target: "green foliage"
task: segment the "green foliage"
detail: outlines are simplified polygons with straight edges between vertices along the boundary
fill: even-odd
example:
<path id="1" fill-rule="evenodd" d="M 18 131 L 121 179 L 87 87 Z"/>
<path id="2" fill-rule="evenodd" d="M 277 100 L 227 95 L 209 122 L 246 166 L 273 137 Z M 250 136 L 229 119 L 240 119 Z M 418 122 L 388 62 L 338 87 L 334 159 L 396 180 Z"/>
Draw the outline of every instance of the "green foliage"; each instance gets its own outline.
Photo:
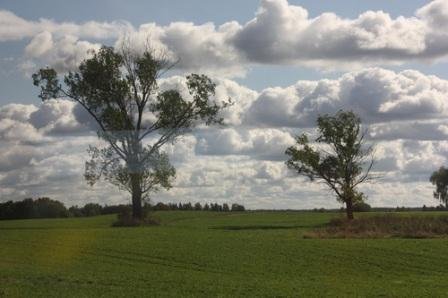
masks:
<path id="1" fill-rule="evenodd" d="M 356 212 L 370 212 L 372 208 L 371 207 L 370 205 L 360 200 L 356 202 L 355 203 L 353 206 L 353 210 Z"/>
<path id="2" fill-rule="evenodd" d="M 111 228 L 111 224 L 116 220 L 116 215 L 82 218 L 0 221 L 0 289 L 5 297 L 52 297 L 64 295 L 70 297 L 146 297 L 150 296 L 181 297 L 279 297 L 446 297 L 446 281 L 448 261 L 443 255 L 448 246 L 447 239 L 327 239 L 303 239 L 303 233 L 326 224 L 336 215 L 331 213 L 291 212 L 247 212 L 241 213 L 176 211 L 172 212 L 154 212 L 154 216 L 160 219 L 160 225 L 140 228 Z M 423 216 L 421 212 L 411 216 Z M 371 214 L 360 214 L 360 218 Z"/>
<path id="3" fill-rule="evenodd" d="M 42 197 L 35 200 L 30 198 L 15 202 L 11 201 L 0 203 L 0 219 L 20 219 L 43 218 L 47 218 L 68 217 L 69 213 L 64 204 L 58 201 L 50 199 L 46 197 Z"/>
<path id="4" fill-rule="evenodd" d="M 285 153 L 290 157 L 286 164 L 290 169 L 294 170 L 297 174 L 305 176 L 312 180 L 316 179 L 324 182 L 329 188 L 335 192 L 337 200 L 347 204 L 347 217 L 352 218 L 352 207 L 355 202 L 362 200 L 362 194 L 355 187 L 371 178 L 369 174 L 373 164 L 372 147 L 365 147 L 364 133 L 361 133 L 361 120 L 357 115 L 350 111 L 341 111 L 333 116 L 327 115 L 319 116 L 317 120 L 318 130 L 318 137 L 314 140 L 316 144 L 311 144 L 307 135 L 303 134 L 296 137 L 296 145 L 288 148 Z"/>
<path id="5" fill-rule="evenodd" d="M 215 211 L 219 212 L 240 211 L 245 211 L 245 206 L 237 204 L 232 204 L 231 210 L 227 202 L 221 205 L 217 203 L 212 203 L 211 206 L 207 203 L 203 206 L 198 202 L 193 205 L 191 202 L 185 203 L 166 203 L 159 202 L 150 208 L 151 210 L 158 211 L 172 211 L 176 210 L 195 211 Z"/>
<path id="6" fill-rule="evenodd" d="M 103 47 L 93 54 L 92 58 L 83 61 L 77 70 L 66 74 L 61 85 L 57 72 L 49 68 L 42 69 L 33 75 L 33 84 L 42 88 L 39 97 L 43 100 L 62 97 L 68 98 L 82 106 L 99 125 L 98 136 L 106 142 L 107 146 L 103 148 L 90 147 L 89 151 L 91 158 L 86 164 L 85 178 L 92 185 L 102 178 L 123 190 L 127 190 L 132 194 L 135 216 L 141 216 L 141 201 L 149 196 L 150 191 L 157 191 L 161 188 L 169 189 L 175 176 L 175 169 L 170 163 L 166 154 L 161 151 L 161 147 L 168 142 L 174 142 L 179 136 L 201 123 L 210 124 L 222 124 L 223 120 L 219 115 L 220 110 L 228 106 L 231 101 L 221 103 L 211 100 L 215 93 L 215 84 L 205 75 L 192 74 L 187 77 L 187 86 L 192 99 L 183 98 L 179 92 L 173 89 L 160 92 L 157 85 L 158 78 L 173 66 L 162 56 L 156 56 L 152 50 L 148 49 L 141 55 L 133 54 L 130 44 L 124 44 L 121 51 L 117 51 L 110 47 Z M 153 136 L 154 141 L 149 144 L 143 144 L 144 137 Z"/>
<path id="7" fill-rule="evenodd" d="M 233 205 L 232 203 L 231 210 L 233 212 L 238 212 L 245 211 L 245 207 L 242 205 L 234 203 Z"/>
<path id="8" fill-rule="evenodd" d="M 110 147 L 100 149 L 92 146 L 88 149 L 92 160 L 85 162 L 85 172 L 84 176 L 86 180 L 90 185 L 94 185 L 101 177 L 112 184 L 123 190 L 126 190 L 132 193 L 132 173 L 139 173 L 140 184 L 142 192 L 146 193 L 150 191 L 157 191 L 161 188 L 170 189 L 172 185 L 172 180 L 175 176 L 176 171 L 174 167 L 170 164 L 169 159 L 166 153 L 155 150 L 149 152 L 150 149 L 146 148 L 141 149 L 142 156 L 147 156 L 137 165 L 132 167 L 128 164 L 123 164 L 122 160 L 114 154 L 114 150 Z"/>
<path id="9" fill-rule="evenodd" d="M 159 221 L 152 216 L 149 212 L 149 209 L 147 208 L 144 209 L 144 214 L 142 218 L 136 218 L 132 216 L 132 210 L 130 207 L 124 209 L 120 211 L 117 216 L 117 220 L 112 224 L 112 226 L 117 227 L 127 227 L 148 226 L 159 225 Z"/>
<path id="10" fill-rule="evenodd" d="M 442 166 L 437 171 L 433 172 L 430 178 L 430 182 L 437 187 L 433 194 L 435 199 L 437 199 L 447 207 L 448 207 L 448 169 L 447 169 Z"/>
<path id="11" fill-rule="evenodd" d="M 102 213 L 102 206 L 96 203 L 87 203 L 83 208 L 84 217 L 85 216 L 94 216 L 101 215 Z"/>
<path id="12" fill-rule="evenodd" d="M 57 77 L 57 73 L 54 69 L 46 68 L 45 69 L 41 69 L 36 73 L 32 75 L 33 83 L 36 87 L 40 85 L 41 89 L 39 96 L 42 100 L 46 100 L 59 97 L 61 86 Z"/>
<path id="13" fill-rule="evenodd" d="M 197 211 L 201 211 L 202 209 L 202 207 L 200 203 L 198 201 L 194 206 L 194 210 Z"/>

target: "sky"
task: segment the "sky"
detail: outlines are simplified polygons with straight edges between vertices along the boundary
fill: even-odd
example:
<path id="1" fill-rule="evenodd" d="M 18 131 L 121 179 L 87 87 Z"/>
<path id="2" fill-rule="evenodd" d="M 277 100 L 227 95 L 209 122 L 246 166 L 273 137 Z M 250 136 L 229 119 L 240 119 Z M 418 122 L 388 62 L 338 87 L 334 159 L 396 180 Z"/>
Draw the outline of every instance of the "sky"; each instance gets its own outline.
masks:
<path id="1" fill-rule="evenodd" d="M 375 1 L 274 0 L 184 1 L 173 0 L 157 1 L 8 1 L 2 0 L 0 7 L 0 201 L 46 196 L 63 201 L 67 206 L 89 202 L 107 204 L 128 203 L 130 196 L 103 183 L 90 188 L 83 179 L 88 146 L 99 142 L 78 105 L 63 99 L 40 102 L 30 75 L 41 67 L 50 66 L 62 73 L 73 70 L 103 44 L 116 47 L 127 37 L 138 51 L 148 39 L 151 46 L 179 59 L 176 69 L 159 81 L 161 88 L 185 88 L 185 75 L 192 72 L 208 74 L 217 84 L 216 100 L 231 98 L 236 103 L 223 113 L 226 126 L 200 128 L 164 148 L 178 171 L 173 189 L 151 194 L 153 202 L 236 202 L 251 208 L 280 209 L 291 208 L 340 207 L 332 194 L 324 186 L 296 176 L 285 168 L 285 149 L 294 143 L 294 136 L 303 132 L 313 133 L 318 115 L 349 108 L 358 113 L 369 130 L 369 142 L 375 144 L 376 172 L 381 178 L 360 188 L 369 196 L 367 202 L 374 206 L 417 206 L 439 204 L 432 196 L 433 187 L 429 182 L 430 173 L 447 163 L 448 109 L 448 32 L 448 2 L 443 0 Z"/>

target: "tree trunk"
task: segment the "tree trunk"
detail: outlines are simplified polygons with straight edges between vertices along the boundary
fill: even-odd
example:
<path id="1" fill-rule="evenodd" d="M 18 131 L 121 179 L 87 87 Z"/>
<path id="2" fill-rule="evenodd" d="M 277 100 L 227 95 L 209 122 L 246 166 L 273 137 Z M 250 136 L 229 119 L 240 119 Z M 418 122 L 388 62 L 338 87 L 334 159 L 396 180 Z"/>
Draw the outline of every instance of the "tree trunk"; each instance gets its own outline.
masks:
<path id="1" fill-rule="evenodd" d="M 353 210 L 353 203 L 352 199 L 348 199 L 347 201 L 346 199 L 346 210 L 347 218 L 348 220 L 352 220 L 354 219 Z"/>
<path id="2" fill-rule="evenodd" d="M 143 219 L 142 200 L 142 192 L 140 184 L 140 179 L 139 174 L 131 174 L 132 195 L 132 217 L 139 220 Z"/>

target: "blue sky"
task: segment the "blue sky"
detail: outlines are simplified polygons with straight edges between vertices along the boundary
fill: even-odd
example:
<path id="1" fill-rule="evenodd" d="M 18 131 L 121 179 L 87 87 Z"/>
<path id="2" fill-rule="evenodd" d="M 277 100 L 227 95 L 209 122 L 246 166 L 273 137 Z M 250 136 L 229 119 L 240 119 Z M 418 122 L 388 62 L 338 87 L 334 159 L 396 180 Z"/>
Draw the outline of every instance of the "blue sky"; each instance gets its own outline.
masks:
<path id="1" fill-rule="evenodd" d="M 325 188 L 298 178 L 284 167 L 285 149 L 293 144 L 296 133 L 312 132 L 318 115 L 349 108 L 358 113 L 369 130 L 369 142 L 375 142 L 378 162 L 375 169 L 383 178 L 375 183 L 362 186 L 373 206 L 407 206 L 436 205 L 428 177 L 437 168 L 448 163 L 448 1 L 349 0 L 327 1 L 312 0 L 144 1 L 30 1 L 0 1 L 0 200 L 47 196 L 61 200 L 69 205 L 97 201 L 103 203 L 125 203 L 129 197 L 105 184 L 90 188 L 82 178 L 88 144 L 99 144 L 80 107 L 64 98 L 40 103 L 30 77 L 31 73 L 44 66 L 50 66 L 62 73 L 72 70 L 102 44 L 118 47 L 125 36 L 130 38 L 137 53 L 148 39 L 154 48 L 164 51 L 171 59 L 180 59 L 176 69 L 160 82 L 161 88 L 185 88 L 184 75 L 191 72 L 206 73 L 217 83 L 216 99 L 231 97 L 235 104 L 223 114 L 227 127 L 201 129 L 164 148 L 179 171 L 174 188 L 153 195 L 156 201 L 238 202 L 252 208 L 309 208 L 338 205 Z"/>
<path id="2" fill-rule="evenodd" d="M 259 4 L 260 0 L 240 0 L 214 1 L 192 0 L 187 1 L 175 0 L 158 1 L 152 0 L 132 0 L 124 2 L 119 0 L 73 1 L 65 1 L 45 0 L 37 2 L 32 0 L 14 1 L 8 1 L 2 0 L 0 4 L 2 8 L 12 11 L 27 19 L 51 18 L 60 21 L 66 21 L 81 22 L 90 20 L 109 21 L 124 19 L 136 25 L 152 21 L 156 22 L 162 25 L 166 25 L 174 21 L 185 21 L 198 23 L 211 22 L 219 24 L 232 20 L 244 22 L 252 18 Z M 354 17 L 367 10 L 383 10 L 395 17 L 400 16 L 412 16 L 416 10 L 430 1 L 424 0 L 411 0 L 407 1 L 389 0 L 345 0 L 339 1 L 317 0 L 288 1 L 291 4 L 303 6 L 309 11 L 311 16 L 316 16 L 326 11 L 334 12 L 344 17 Z"/>

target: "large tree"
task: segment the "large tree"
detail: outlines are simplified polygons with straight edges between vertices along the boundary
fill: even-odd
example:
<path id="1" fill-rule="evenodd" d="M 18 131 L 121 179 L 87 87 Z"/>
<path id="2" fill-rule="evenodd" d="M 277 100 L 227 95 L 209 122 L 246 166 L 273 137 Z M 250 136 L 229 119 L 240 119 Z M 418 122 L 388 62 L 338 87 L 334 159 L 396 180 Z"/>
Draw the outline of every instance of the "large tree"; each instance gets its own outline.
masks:
<path id="1" fill-rule="evenodd" d="M 446 207 L 448 207 L 448 169 L 442 166 L 430 176 L 430 182 L 434 185 L 436 186 L 436 190 L 433 192 L 434 198 L 438 199 L 441 203 L 445 204 Z"/>
<path id="2" fill-rule="evenodd" d="M 224 120 L 219 117 L 219 111 L 228 105 L 228 102 L 219 103 L 211 99 L 215 92 L 215 84 L 205 75 L 190 74 L 186 79 L 190 98 L 184 98 L 178 90 L 158 90 L 158 78 L 173 66 L 162 55 L 158 55 L 149 48 L 141 54 L 134 53 L 128 45 L 119 50 L 108 47 L 103 47 L 81 63 L 77 70 L 64 75 L 63 82 L 60 82 L 57 72 L 50 68 L 41 69 L 33 75 L 34 85 L 42 87 L 39 97 L 44 101 L 54 98 L 67 98 L 81 105 L 98 125 L 98 137 L 106 142 L 106 146 L 101 148 L 90 146 L 89 152 L 91 157 L 86 163 L 85 178 L 92 185 L 102 177 L 107 181 L 132 194 L 133 217 L 137 219 L 143 219 L 142 200 L 151 192 L 161 188 L 170 188 L 176 172 L 166 154 L 161 151 L 161 147 L 168 142 L 174 142 L 176 138 L 202 123 L 207 125 L 220 123 Z"/>
<path id="3" fill-rule="evenodd" d="M 373 152 L 372 146 L 366 146 L 365 141 L 365 132 L 361 131 L 361 120 L 357 115 L 350 111 L 344 111 L 340 110 L 335 116 L 327 115 L 319 116 L 317 120 L 318 135 L 314 144 L 310 143 L 308 136 L 304 134 L 296 137 L 296 144 L 288 148 L 285 153 L 290 157 L 286 163 L 289 168 L 295 171 L 300 175 L 306 176 L 311 180 L 318 180 L 324 182 L 336 195 L 338 201 L 345 203 L 347 216 L 349 220 L 353 219 L 353 209 L 354 203 L 363 200 L 363 193 L 357 190 L 358 185 L 372 178 L 370 171 L 374 163 Z"/>

